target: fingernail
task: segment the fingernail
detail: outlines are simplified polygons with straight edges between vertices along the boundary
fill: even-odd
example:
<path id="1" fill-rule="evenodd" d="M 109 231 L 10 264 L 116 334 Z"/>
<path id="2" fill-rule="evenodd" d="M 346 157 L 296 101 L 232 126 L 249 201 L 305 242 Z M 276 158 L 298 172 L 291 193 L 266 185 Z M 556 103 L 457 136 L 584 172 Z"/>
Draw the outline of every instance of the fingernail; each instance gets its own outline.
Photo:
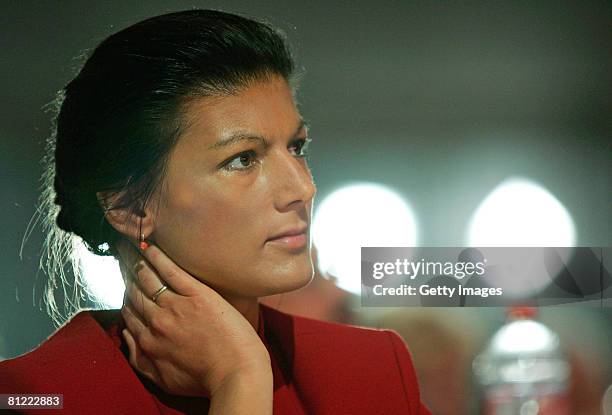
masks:
<path id="1" fill-rule="evenodd" d="M 135 265 L 134 263 L 133 269 L 136 273 L 137 272 L 144 266 L 144 262 L 142 261 L 138 261 Z"/>

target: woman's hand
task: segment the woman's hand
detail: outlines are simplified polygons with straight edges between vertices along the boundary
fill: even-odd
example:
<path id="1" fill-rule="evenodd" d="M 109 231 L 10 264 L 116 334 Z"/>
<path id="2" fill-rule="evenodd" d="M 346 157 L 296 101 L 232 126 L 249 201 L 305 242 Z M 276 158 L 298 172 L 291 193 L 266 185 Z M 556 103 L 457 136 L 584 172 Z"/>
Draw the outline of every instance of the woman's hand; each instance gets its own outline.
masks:
<path id="1" fill-rule="evenodd" d="M 123 333 L 129 349 L 131 365 L 167 392 L 175 395 L 205 396 L 226 395 L 234 385 L 243 389 L 245 382 L 271 390 L 272 377 L 269 354 L 252 326 L 245 317 L 215 291 L 190 275 L 174 263 L 157 246 L 149 246 L 132 269 L 135 279 L 126 281 L 126 300 L 122 312 L 127 328 Z M 150 298 L 164 283 L 169 288 L 161 293 L 154 303 Z M 127 257 L 138 258 L 133 247 L 131 252 Z"/>

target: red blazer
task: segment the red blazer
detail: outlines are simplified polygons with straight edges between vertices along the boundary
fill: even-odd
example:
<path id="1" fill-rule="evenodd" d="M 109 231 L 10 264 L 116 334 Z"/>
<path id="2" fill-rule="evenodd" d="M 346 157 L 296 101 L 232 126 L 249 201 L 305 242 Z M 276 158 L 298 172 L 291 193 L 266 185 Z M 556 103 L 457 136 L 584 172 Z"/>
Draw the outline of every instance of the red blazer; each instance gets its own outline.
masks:
<path id="1" fill-rule="evenodd" d="M 421 402 L 417 381 L 409 352 L 401 338 L 394 331 L 362 328 L 325 322 L 286 314 L 261 304 L 259 334 L 270 353 L 273 367 L 274 385 L 274 414 L 380 414 L 431 415 Z M 180 397 L 168 395 L 133 370 L 126 358 L 127 350 L 120 333 L 124 323 L 116 310 L 106 311 L 82 311 L 33 351 L 18 357 L 0 362 L 0 393 L 48 393 L 63 394 L 63 410 L 24 411 L 24 413 L 59 414 L 162 414 L 205 413 L 210 402 L 207 397 Z"/>

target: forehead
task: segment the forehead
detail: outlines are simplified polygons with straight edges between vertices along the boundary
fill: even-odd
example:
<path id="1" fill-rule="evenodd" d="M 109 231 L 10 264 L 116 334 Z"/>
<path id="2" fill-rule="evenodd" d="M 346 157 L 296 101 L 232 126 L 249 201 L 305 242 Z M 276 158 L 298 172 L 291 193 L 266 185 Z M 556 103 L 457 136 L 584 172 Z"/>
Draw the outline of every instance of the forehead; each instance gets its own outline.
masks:
<path id="1" fill-rule="evenodd" d="M 187 104 L 184 110 L 185 127 L 181 140 L 185 144 L 197 142 L 198 146 L 211 145 L 224 136 L 237 133 L 252 133 L 266 136 L 271 139 L 287 137 L 293 134 L 301 119 L 300 115 L 295 105 L 291 90 L 286 81 L 280 77 L 275 77 L 270 80 L 259 81 L 241 90 L 236 95 L 196 98 Z"/>

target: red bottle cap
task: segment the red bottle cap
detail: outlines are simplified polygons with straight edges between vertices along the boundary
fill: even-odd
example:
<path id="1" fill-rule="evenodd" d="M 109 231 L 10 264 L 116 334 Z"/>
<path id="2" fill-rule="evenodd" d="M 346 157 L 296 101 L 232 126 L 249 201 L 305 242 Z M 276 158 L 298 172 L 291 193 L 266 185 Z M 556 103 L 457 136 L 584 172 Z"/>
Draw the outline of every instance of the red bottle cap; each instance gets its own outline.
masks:
<path id="1" fill-rule="evenodd" d="M 508 308 L 507 314 L 510 319 L 534 319 L 537 315 L 537 308 L 532 306 L 513 306 Z"/>

